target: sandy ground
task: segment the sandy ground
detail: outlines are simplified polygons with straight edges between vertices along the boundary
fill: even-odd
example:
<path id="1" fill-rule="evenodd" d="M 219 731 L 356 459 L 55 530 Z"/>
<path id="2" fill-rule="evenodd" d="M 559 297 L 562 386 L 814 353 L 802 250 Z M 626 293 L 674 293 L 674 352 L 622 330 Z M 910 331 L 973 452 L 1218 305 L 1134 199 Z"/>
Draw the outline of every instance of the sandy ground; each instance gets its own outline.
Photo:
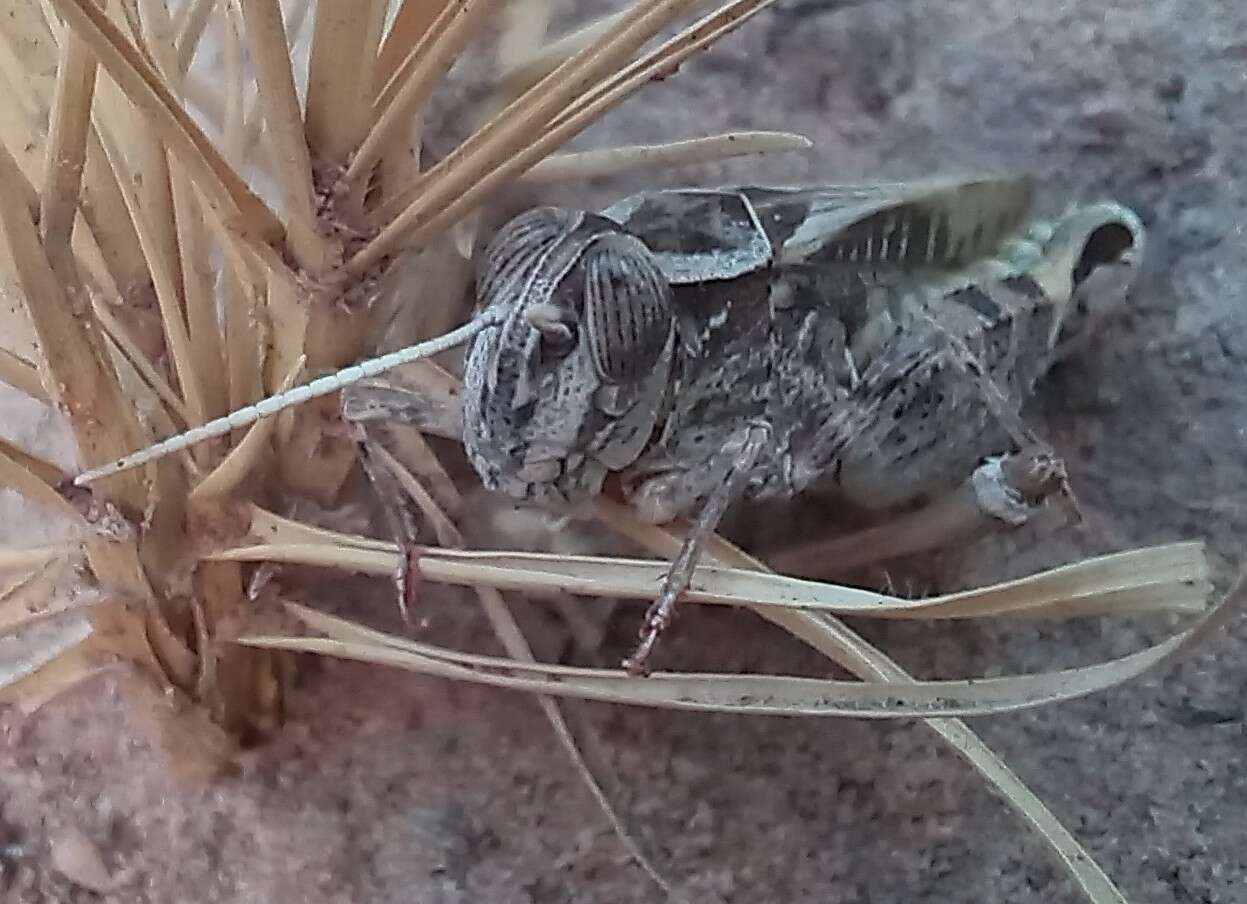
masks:
<path id="1" fill-rule="evenodd" d="M 1247 191 L 1247 6 L 1235 0 L 888 2 L 832 15 L 782 1 L 720 47 L 636 99 L 589 136 L 593 142 L 681 137 L 733 127 L 791 128 L 816 140 L 814 153 L 661 177 L 676 182 L 851 180 L 987 168 L 1036 171 L 1055 205 L 1105 194 L 1135 206 L 1152 230 L 1147 273 L 1131 312 L 1092 349 L 1056 372 L 1029 417 L 1063 454 L 1096 529 L 1079 534 L 1045 525 L 944 558 L 946 586 L 1025 572 L 1085 553 L 1180 538 L 1207 538 L 1222 588 L 1241 559 L 1247 516 L 1243 449 L 1247 430 L 1247 266 L 1242 223 Z M 358 665 L 309 660 L 297 687 L 288 730 L 276 743 L 246 755 L 238 775 L 204 791 L 175 784 L 107 681 L 83 689 L 25 723 L 6 713 L 0 750 L 0 889 L 6 901 L 91 901 L 97 896 L 61 878 L 50 865 L 52 841 L 80 831 L 127 880 L 110 901 L 504 902 L 653 902 L 658 893 L 626 859 L 531 699 Z M 1041 845 L 931 732 L 919 724 L 725 717 L 585 707 L 618 785 L 617 801 L 655 849 L 664 869 L 704 900 L 759 902 L 1072 901 L 1074 894 Z M 1247 771 L 1243 770 L 1247 629 L 1240 623 L 1174 669 L 1107 694 L 1055 707 L 973 724 L 1082 840 L 1134 903 L 1240 902 L 1247 898 Z M 1126 652 L 1165 634 L 1171 625 L 1143 621 L 1068 625 L 863 625 L 864 632 L 919 675 L 952 676 L 1050 669 Z M 663 654 L 687 665 L 819 671 L 820 659 L 748 614 L 711 611 L 686 615 Z M 37 408 L 3 397 L 4 435 L 45 450 L 59 442 Z M 383 596 L 347 582 L 325 589 L 331 609 L 393 624 Z M 448 598 L 444 632 L 490 647 L 468 596 Z M 11 497 L 1 494 L 4 540 L 36 530 Z M 607 652 L 623 649 L 634 622 L 619 619 Z"/>

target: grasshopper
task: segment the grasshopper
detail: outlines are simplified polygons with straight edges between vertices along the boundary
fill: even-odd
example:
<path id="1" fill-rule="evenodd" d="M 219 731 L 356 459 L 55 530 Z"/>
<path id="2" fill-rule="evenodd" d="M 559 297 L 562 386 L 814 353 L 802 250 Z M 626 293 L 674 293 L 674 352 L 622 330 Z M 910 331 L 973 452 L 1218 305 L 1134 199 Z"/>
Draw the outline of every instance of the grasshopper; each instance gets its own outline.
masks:
<path id="1" fill-rule="evenodd" d="M 598 213 L 549 207 L 528 210 L 501 227 L 477 262 L 475 318 L 450 334 L 330 375 L 76 478 L 80 484 L 145 462 L 466 340 L 462 410 L 450 419 L 483 486 L 528 505 L 574 514 L 617 474 L 625 498 L 651 523 L 692 515 L 693 526 L 644 620 L 637 649 L 624 665 L 640 675 L 693 572 L 701 547 L 733 500 L 790 496 L 830 483 L 850 502 L 869 509 L 892 511 L 959 484 L 1022 442 L 1013 422 L 1039 379 L 1128 294 L 1144 249 L 1144 229 L 1134 212 L 1111 201 L 1076 207 L 1050 222 L 1035 218 L 1030 179 L 1003 177 L 787 188 L 675 189 L 634 194 Z M 396 415 L 434 432 L 445 432 L 446 407 L 356 394 L 343 399 L 348 419 Z"/>

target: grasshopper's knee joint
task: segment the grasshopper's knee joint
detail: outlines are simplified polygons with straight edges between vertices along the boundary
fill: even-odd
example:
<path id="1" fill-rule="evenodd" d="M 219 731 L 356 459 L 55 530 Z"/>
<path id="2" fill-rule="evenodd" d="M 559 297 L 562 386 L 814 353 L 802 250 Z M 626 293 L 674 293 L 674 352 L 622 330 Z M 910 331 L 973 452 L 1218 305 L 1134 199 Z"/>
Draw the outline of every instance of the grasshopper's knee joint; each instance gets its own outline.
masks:
<path id="1" fill-rule="evenodd" d="M 1064 469 L 1060 462 L 1049 457 L 1009 455 L 988 458 L 972 474 L 970 482 L 978 506 L 983 513 L 1010 526 L 1017 527 L 1026 523 L 1050 494 L 1062 488 L 1066 481 Z"/>

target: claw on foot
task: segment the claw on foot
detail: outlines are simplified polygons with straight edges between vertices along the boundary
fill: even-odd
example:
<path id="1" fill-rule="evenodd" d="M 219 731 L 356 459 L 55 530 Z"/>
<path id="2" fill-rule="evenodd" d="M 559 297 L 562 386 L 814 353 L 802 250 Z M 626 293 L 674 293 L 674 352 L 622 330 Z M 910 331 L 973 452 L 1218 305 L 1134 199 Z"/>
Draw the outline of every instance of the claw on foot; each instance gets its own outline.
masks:
<path id="1" fill-rule="evenodd" d="M 410 613 L 417 605 L 420 589 L 423 583 L 423 577 L 419 567 L 419 560 L 422 548 L 413 544 L 406 547 L 394 577 L 401 614 L 404 621 L 409 627 L 412 623 Z"/>
<path id="2" fill-rule="evenodd" d="M 654 604 L 647 615 L 639 632 L 640 641 L 632 655 L 623 660 L 622 665 L 629 673 L 637 677 L 645 677 L 651 674 L 648 661 L 662 632 L 667 628 L 672 620 L 665 611 L 660 610 L 661 599 Z"/>

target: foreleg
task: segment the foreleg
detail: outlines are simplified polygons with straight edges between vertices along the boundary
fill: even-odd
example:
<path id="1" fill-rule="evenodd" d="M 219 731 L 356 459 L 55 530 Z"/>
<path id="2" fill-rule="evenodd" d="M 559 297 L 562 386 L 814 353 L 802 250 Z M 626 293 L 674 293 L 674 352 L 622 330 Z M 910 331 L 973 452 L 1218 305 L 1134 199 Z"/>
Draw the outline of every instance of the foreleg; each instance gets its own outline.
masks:
<path id="1" fill-rule="evenodd" d="M 672 622 L 678 597 L 687 589 L 704 544 L 717 527 L 729 505 L 742 495 L 752 469 L 770 436 L 770 428 L 765 425 L 754 425 L 749 428 L 738 451 L 731 456 L 722 478 L 717 483 L 690 526 L 679 551 L 665 577 L 656 600 L 648 609 L 640 633 L 640 641 L 635 651 L 623 664 L 630 673 L 641 675 L 648 674 L 648 660 L 661 634 Z"/>

